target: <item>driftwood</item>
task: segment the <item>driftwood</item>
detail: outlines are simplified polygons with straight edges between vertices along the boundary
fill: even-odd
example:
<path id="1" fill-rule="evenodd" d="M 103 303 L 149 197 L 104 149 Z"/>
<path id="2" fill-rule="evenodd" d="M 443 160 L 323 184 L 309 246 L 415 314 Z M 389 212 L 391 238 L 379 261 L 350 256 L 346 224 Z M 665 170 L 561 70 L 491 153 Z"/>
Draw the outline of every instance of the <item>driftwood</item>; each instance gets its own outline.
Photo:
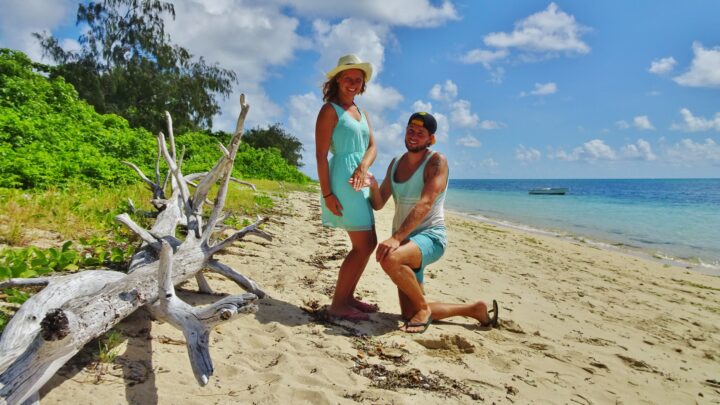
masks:
<path id="1" fill-rule="evenodd" d="M 0 403 L 16 404 L 38 400 L 38 390 L 53 376 L 56 371 L 88 342 L 104 333 L 141 306 L 147 306 L 156 317 L 169 323 L 183 331 L 193 371 L 199 384 L 206 385 L 213 372 L 209 351 L 209 334 L 213 326 L 230 319 L 238 314 L 256 312 L 256 299 L 266 296 L 256 283 L 214 259 L 213 255 L 249 233 L 270 239 L 259 227 L 267 219 L 261 219 L 214 244 L 211 238 L 220 225 L 229 183 L 235 180 L 231 174 L 249 107 L 240 96 L 241 110 L 234 135 L 228 146 L 220 145 L 223 155 L 209 172 L 184 176 L 181 171 L 182 154 L 177 157 L 171 119 L 167 113 L 168 136 L 158 135 L 158 157 L 153 181 L 132 163 L 126 162 L 152 190 L 152 203 L 160 211 L 151 229 L 143 229 L 125 213 L 115 218 L 142 239 L 142 246 L 132 258 L 127 274 L 112 271 L 96 270 L 30 281 L 10 280 L 4 285 L 46 285 L 43 289 L 23 304 L 6 328 L 0 340 Z M 175 296 L 174 285 L 195 277 L 202 292 L 210 292 L 210 288 L 202 274 L 202 270 L 212 271 L 228 277 L 249 293 L 226 297 L 211 305 L 195 308 Z M 218 193 L 210 205 L 208 196 L 212 186 L 219 182 Z M 160 158 L 167 163 L 169 170 L 163 179 L 160 172 Z M 180 226 L 187 230 L 183 240 L 175 234 Z M 208 214 L 204 214 L 204 206 L 212 207 Z"/>

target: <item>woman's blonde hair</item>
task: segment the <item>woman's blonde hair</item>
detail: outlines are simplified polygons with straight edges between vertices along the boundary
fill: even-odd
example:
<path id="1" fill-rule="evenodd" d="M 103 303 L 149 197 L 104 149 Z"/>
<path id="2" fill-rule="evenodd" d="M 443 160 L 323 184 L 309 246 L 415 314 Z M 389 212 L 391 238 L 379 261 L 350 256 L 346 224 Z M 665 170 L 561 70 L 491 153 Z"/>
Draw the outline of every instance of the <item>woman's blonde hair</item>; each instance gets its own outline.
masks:
<path id="1" fill-rule="evenodd" d="M 323 84 L 323 102 L 335 101 L 336 100 L 339 89 L 338 81 L 340 77 L 345 71 L 341 71 L 334 76 Z M 366 89 L 366 81 L 365 74 L 363 71 L 363 82 L 362 87 L 359 94 L 363 94 Z"/>

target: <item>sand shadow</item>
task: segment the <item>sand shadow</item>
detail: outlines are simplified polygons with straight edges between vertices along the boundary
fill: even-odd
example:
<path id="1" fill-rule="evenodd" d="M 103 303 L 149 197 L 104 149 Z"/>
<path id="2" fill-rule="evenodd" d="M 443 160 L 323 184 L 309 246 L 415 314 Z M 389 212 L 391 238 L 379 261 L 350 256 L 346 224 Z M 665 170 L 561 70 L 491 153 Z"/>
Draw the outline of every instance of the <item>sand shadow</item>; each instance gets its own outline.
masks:
<path id="1" fill-rule="evenodd" d="M 127 323 L 122 329 L 123 334 L 127 337 L 127 347 L 125 352 L 116 359 L 116 363 L 122 366 L 123 377 L 125 382 L 126 401 L 130 404 L 158 404 L 158 391 L 156 383 L 156 375 L 152 365 L 153 342 L 151 332 L 153 321 L 152 315 L 143 307 L 126 318 Z"/>
<path id="2" fill-rule="evenodd" d="M 111 376 L 122 378 L 125 385 L 127 402 L 131 404 L 158 404 L 157 388 L 151 362 L 152 351 L 150 329 L 152 325 L 152 317 L 143 307 L 139 309 L 118 323 L 113 329 L 119 332 L 116 346 L 126 342 L 127 347 L 124 353 L 118 355 L 112 362 L 104 363 L 100 362 L 101 342 L 105 341 L 107 334 L 102 335 L 86 344 L 80 351 L 61 367 L 55 374 L 40 390 L 41 399 L 50 391 L 69 380 L 87 384 L 101 384 Z"/>

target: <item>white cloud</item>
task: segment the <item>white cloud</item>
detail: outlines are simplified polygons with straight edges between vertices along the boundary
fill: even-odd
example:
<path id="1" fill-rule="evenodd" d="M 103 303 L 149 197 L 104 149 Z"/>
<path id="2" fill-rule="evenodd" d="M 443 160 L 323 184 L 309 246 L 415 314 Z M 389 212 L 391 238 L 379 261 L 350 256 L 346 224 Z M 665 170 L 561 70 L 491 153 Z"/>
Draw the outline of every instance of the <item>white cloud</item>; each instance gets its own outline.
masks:
<path id="1" fill-rule="evenodd" d="M 537 161 L 541 158 L 541 152 L 536 149 L 532 148 L 528 148 L 521 144 L 516 148 L 515 153 L 515 158 L 520 161 L 524 163 L 529 163 Z"/>
<path id="2" fill-rule="evenodd" d="M 713 130 L 720 131 L 720 112 L 716 113 L 714 117 L 710 119 L 707 119 L 702 117 L 694 116 L 690 110 L 686 108 L 682 108 L 680 112 L 683 117 L 684 122 L 680 124 L 673 123 L 670 129 L 688 132 L 696 132 Z"/>
<path id="3" fill-rule="evenodd" d="M 506 127 L 506 125 L 500 122 L 495 121 L 491 120 L 482 120 L 479 125 L 481 129 L 486 130 L 492 130 L 504 128 Z"/>
<path id="4" fill-rule="evenodd" d="M 361 60 L 369 62 L 373 65 L 373 78 L 370 83 L 376 80 L 383 69 L 385 49 L 384 43 L 392 39 L 390 30 L 387 25 L 372 23 L 365 20 L 354 18 L 346 18 L 336 25 L 332 25 L 322 20 L 317 20 L 313 22 L 315 49 L 320 55 L 318 62 L 318 81 L 321 83 L 325 81 L 324 73 L 335 67 L 339 58 L 343 55 L 351 53 L 356 54 Z"/>
<path id="5" fill-rule="evenodd" d="M 633 118 L 632 124 L 628 123 L 626 120 L 622 120 L 616 121 L 615 125 L 622 130 L 629 129 L 631 126 L 637 129 L 642 130 L 655 130 L 655 129 L 650 120 L 649 117 L 644 115 L 645 116 L 637 116 Z"/>
<path id="6" fill-rule="evenodd" d="M 677 61 L 672 57 L 657 59 L 651 62 L 651 67 L 647 70 L 651 73 L 655 74 L 660 75 L 668 73 L 673 70 L 673 69 Z"/>
<path id="7" fill-rule="evenodd" d="M 720 47 L 715 47 L 708 49 L 704 48 L 700 42 L 694 42 L 693 45 L 694 58 L 690 70 L 674 78 L 675 82 L 683 86 L 700 87 L 720 87 Z"/>
<path id="8" fill-rule="evenodd" d="M 535 83 L 535 89 L 529 92 L 530 93 L 522 92 L 521 91 L 520 96 L 523 97 L 530 95 L 541 96 L 553 94 L 557 92 L 557 84 L 553 82 L 549 82 L 544 84 L 539 83 Z"/>
<path id="9" fill-rule="evenodd" d="M 290 97 L 287 105 L 288 115 L 288 132 L 299 139 L 304 146 L 303 154 L 304 172 L 314 178 L 317 176 L 317 167 L 315 157 L 315 123 L 317 115 L 323 103 L 320 97 L 315 93 L 308 93 L 300 95 L 295 95 Z"/>
<path id="10" fill-rule="evenodd" d="M 480 167 L 487 168 L 494 168 L 500 165 L 499 164 L 499 163 L 492 158 L 485 158 L 487 159 L 483 159 L 480 163 Z"/>
<path id="11" fill-rule="evenodd" d="M 652 130 L 656 129 L 654 127 L 647 116 L 636 116 L 633 120 L 633 126 L 641 130 Z"/>
<path id="12" fill-rule="evenodd" d="M 233 130 L 239 109 L 238 98 L 241 92 L 245 93 L 252 109 L 248 117 L 248 125 L 265 125 L 278 119 L 282 114 L 282 108 L 273 102 L 265 92 L 262 84 L 268 77 L 268 70 L 274 66 L 283 66 L 292 60 L 296 51 L 300 49 L 307 49 L 311 43 L 297 34 L 299 19 L 285 15 L 275 7 L 270 7 L 260 4 L 243 4 L 239 8 L 237 1 L 211 2 L 199 2 L 191 0 L 178 0 L 174 2 L 176 19 L 165 19 L 167 30 L 174 42 L 191 50 L 197 56 L 202 56 L 210 63 L 217 63 L 224 68 L 234 71 L 238 76 L 239 81 L 230 97 L 221 101 L 222 115 L 215 118 L 214 129 Z"/>
<path id="13" fill-rule="evenodd" d="M 432 114 L 436 119 L 438 126 L 436 133 L 436 137 L 438 142 L 443 143 L 448 141 L 449 137 L 450 128 L 449 121 L 446 115 L 438 112 L 433 112 Z"/>
<path id="14" fill-rule="evenodd" d="M 341 18 L 351 15 L 360 18 L 385 24 L 396 26 L 427 27 L 435 27 L 443 24 L 448 21 L 460 19 L 453 4 L 447 0 L 443 0 L 438 6 L 434 6 L 430 0 L 375 0 L 330 2 L 322 0 L 269 0 L 281 6 L 290 5 L 296 12 L 309 17 Z"/>
<path id="15" fill-rule="evenodd" d="M 314 145 L 315 133 L 315 124 L 318 113 L 323 103 L 318 94 L 310 92 L 302 95 L 294 95 L 289 98 L 288 105 L 288 127 L 291 133 L 299 139 L 306 147 L 306 152 L 310 144 Z"/>
<path id="16" fill-rule="evenodd" d="M 467 135 L 458 139 L 456 142 L 456 144 L 464 147 L 477 148 L 481 147 L 481 142 L 471 135 Z"/>
<path id="17" fill-rule="evenodd" d="M 432 105 L 430 102 L 426 103 L 421 100 L 417 100 L 413 103 L 412 108 L 414 112 L 431 112 L 432 114 Z"/>
<path id="18" fill-rule="evenodd" d="M 42 48 L 32 34 L 36 32 L 40 33 L 49 32 L 65 24 L 74 24 L 74 19 L 77 8 L 77 2 L 72 0 L 57 0 L 53 1 L 43 0 L 3 0 L 0 9 L 0 48 L 6 48 L 17 49 L 27 54 L 31 59 L 48 63 L 52 61 L 42 59 Z"/>
<path id="19" fill-rule="evenodd" d="M 378 83 L 370 82 L 367 87 L 365 93 L 356 99 L 356 102 L 370 114 L 374 117 L 378 117 L 383 115 L 385 110 L 395 108 L 403 100 L 403 96 L 395 89 L 391 87 L 385 87 Z"/>
<path id="20" fill-rule="evenodd" d="M 667 147 L 665 152 L 669 161 L 674 163 L 687 164 L 709 163 L 720 166 L 720 145 L 712 139 L 707 138 L 704 143 L 696 142 L 690 139 L 684 139 L 674 145 Z"/>
<path id="21" fill-rule="evenodd" d="M 404 146 L 404 139 L 406 126 L 396 122 L 391 124 L 380 127 L 376 127 L 374 130 L 374 135 L 378 148 L 379 153 L 381 153 L 387 156 L 395 156 L 405 151 Z"/>
<path id="22" fill-rule="evenodd" d="M 491 69 L 491 64 L 497 61 L 504 59 L 509 55 L 509 51 L 502 49 L 493 51 L 491 50 L 474 49 L 469 51 L 460 57 L 460 62 L 467 64 L 475 64 L 480 63 L 487 69 Z"/>
<path id="23" fill-rule="evenodd" d="M 496 68 L 490 72 L 491 77 L 489 81 L 494 84 L 502 84 L 502 83 L 504 79 L 505 69 L 501 67 Z"/>
<path id="24" fill-rule="evenodd" d="M 445 101 L 452 101 L 457 97 L 458 93 L 458 88 L 456 84 L 450 80 L 446 80 L 445 84 L 435 84 L 431 89 L 429 93 L 429 97 L 434 100 Z"/>
<path id="25" fill-rule="evenodd" d="M 625 145 L 621 149 L 621 153 L 624 158 L 629 159 L 643 160 L 652 161 L 657 159 L 657 156 L 653 153 L 651 145 L 646 140 L 640 139 L 634 144 Z"/>
<path id="26" fill-rule="evenodd" d="M 566 161 L 573 161 L 582 160 L 590 162 L 603 161 L 613 161 L 618 159 L 617 153 L 609 146 L 604 143 L 604 141 L 598 139 L 594 139 L 585 143 L 582 146 L 574 148 L 570 153 L 561 150 L 551 153 L 549 157 Z"/>
<path id="27" fill-rule="evenodd" d="M 546 10 L 534 14 L 516 23 L 514 30 L 510 33 L 498 32 L 489 34 L 484 37 L 484 44 L 499 48 L 518 48 L 525 51 L 543 53 L 549 56 L 555 53 L 562 52 L 569 54 L 587 54 L 591 48 L 579 38 L 589 29 L 575 22 L 575 17 L 560 10 L 556 3 L 551 3 Z"/>
<path id="28" fill-rule="evenodd" d="M 452 103 L 450 115 L 452 124 L 462 128 L 473 128 L 477 126 L 480 120 L 478 115 L 470 111 L 470 102 L 466 100 L 459 100 Z"/>

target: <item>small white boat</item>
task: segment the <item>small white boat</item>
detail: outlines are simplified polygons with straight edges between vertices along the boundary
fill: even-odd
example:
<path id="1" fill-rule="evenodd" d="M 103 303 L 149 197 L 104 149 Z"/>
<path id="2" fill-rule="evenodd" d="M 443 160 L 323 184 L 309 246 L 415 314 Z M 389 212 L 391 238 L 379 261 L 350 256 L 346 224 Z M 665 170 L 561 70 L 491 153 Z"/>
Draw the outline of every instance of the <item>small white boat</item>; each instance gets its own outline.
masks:
<path id="1" fill-rule="evenodd" d="M 542 188 L 534 188 L 529 190 L 529 194 L 548 195 L 562 195 L 567 194 L 568 188 L 558 187 L 544 187 Z"/>

